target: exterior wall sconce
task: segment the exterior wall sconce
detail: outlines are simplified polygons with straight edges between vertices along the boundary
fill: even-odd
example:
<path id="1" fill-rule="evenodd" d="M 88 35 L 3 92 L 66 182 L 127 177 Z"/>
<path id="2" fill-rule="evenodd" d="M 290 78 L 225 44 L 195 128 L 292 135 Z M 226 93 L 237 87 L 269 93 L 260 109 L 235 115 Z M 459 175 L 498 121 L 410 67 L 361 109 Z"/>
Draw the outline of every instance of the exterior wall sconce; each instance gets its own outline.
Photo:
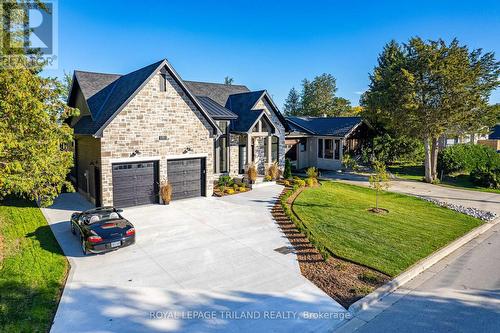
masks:
<path id="1" fill-rule="evenodd" d="M 138 150 L 136 150 L 130 154 L 130 157 L 134 157 L 141 154 L 142 153 Z"/>
<path id="2" fill-rule="evenodd" d="M 191 147 L 186 147 L 183 152 L 183 154 L 187 154 L 188 152 L 192 152 L 193 151 Z"/>

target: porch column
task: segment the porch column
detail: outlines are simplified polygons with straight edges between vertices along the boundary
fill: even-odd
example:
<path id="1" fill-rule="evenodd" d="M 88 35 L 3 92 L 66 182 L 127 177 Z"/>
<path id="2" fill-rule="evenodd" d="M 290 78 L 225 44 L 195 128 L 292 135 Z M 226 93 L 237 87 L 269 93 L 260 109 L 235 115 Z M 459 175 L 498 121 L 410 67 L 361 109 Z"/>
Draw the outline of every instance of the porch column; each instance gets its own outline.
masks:
<path id="1" fill-rule="evenodd" d="M 253 162 L 252 159 L 252 139 L 251 134 L 247 134 L 247 150 L 246 148 L 247 156 L 247 162 L 246 160 L 247 165 L 248 165 Z"/>
<path id="2" fill-rule="evenodd" d="M 271 164 L 273 162 L 272 159 L 272 136 L 269 135 L 266 139 L 267 141 L 267 151 L 265 152 L 267 157 L 268 164 Z"/>

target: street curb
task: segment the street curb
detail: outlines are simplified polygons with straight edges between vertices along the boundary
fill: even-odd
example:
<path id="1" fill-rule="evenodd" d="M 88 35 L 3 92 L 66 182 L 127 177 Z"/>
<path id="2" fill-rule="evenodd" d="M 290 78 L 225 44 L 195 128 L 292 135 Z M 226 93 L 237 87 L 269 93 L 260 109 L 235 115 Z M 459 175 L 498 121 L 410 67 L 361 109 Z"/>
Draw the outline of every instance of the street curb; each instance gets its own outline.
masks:
<path id="1" fill-rule="evenodd" d="M 368 309 L 370 305 L 389 295 L 398 288 L 402 286 L 444 258 L 470 241 L 488 230 L 500 222 L 500 218 L 497 218 L 478 227 L 434 253 L 418 262 L 410 268 L 376 290 L 352 304 L 347 310 L 355 317 L 360 311 Z"/>

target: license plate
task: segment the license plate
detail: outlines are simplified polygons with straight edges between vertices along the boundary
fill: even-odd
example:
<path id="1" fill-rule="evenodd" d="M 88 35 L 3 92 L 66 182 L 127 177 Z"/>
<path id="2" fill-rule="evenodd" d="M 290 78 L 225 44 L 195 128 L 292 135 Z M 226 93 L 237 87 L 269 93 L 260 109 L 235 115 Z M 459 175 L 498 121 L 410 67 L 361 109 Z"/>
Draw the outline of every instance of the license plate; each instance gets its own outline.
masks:
<path id="1" fill-rule="evenodd" d="M 115 242 L 111 242 L 110 245 L 112 247 L 117 247 L 121 245 L 121 241 L 117 241 Z"/>

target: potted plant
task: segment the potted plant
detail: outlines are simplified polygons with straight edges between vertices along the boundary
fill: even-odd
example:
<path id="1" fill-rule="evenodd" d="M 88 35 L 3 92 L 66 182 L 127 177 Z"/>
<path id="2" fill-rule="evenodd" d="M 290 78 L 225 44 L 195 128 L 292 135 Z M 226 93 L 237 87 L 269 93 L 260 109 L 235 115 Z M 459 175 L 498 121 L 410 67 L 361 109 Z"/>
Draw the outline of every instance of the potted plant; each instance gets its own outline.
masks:
<path id="1" fill-rule="evenodd" d="M 161 182 L 160 189 L 160 193 L 163 203 L 167 205 L 169 204 L 172 198 L 172 187 L 170 183 L 168 181 L 164 180 Z"/>

